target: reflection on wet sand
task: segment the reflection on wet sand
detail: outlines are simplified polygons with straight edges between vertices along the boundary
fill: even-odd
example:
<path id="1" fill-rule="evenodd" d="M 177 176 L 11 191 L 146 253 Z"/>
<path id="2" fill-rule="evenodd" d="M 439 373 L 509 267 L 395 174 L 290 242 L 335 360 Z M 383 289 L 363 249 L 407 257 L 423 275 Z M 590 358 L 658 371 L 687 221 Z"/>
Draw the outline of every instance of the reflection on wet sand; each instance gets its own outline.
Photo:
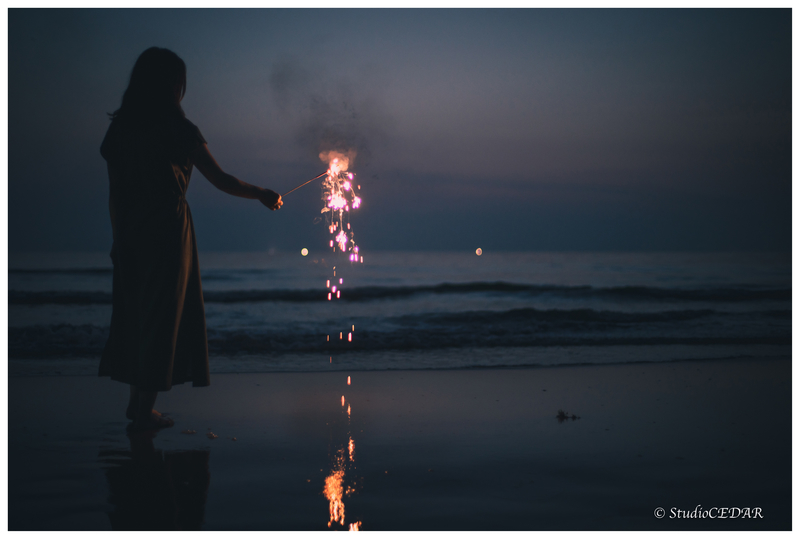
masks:
<path id="1" fill-rule="evenodd" d="M 355 472 L 355 444 L 350 431 L 351 407 L 347 402 L 346 417 L 347 430 L 346 441 L 336 448 L 332 456 L 333 462 L 331 472 L 326 478 L 323 493 L 329 501 L 329 515 L 328 528 L 332 527 L 334 523 L 345 527 L 345 513 L 344 496 L 349 496 L 355 492 L 355 477 L 346 485 L 347 472 Z M 348 531 L 359 531 L 361 524 L 360 520 L 349 524 Z M 342 408 L 346 402 L 342 395 Z M 350 377 L 348 377 L 348 386 L 350 383 Z"/>
<path id="2" fill-rule="evenodd" d="M 210 452 L 201 450 L 164 452 L 153 447 L 154 432 L 137 432 L 128 434 L 131 450 L 102 450 L 98 456 L 101 466 L 105 468 L 110 493 L 108 500 L 114 507 L 108 516 L 113 530 L 199 530 L 203 522 L 208 488 L 210 482 L 209 465 Z"/>
<path id="3" fill-rule="evenodd" d="M 324 493 L 329 501 L 329 505 L 330 519 L 328 523 L 329 528 L 334 522 L 338 522 L 340 525 L 344 525 L 345 513 L 344 514 L 343 492 L 344 470 L 341 469 L 332 471 L 332 473 L 325 480 L 325 488 Z"/>

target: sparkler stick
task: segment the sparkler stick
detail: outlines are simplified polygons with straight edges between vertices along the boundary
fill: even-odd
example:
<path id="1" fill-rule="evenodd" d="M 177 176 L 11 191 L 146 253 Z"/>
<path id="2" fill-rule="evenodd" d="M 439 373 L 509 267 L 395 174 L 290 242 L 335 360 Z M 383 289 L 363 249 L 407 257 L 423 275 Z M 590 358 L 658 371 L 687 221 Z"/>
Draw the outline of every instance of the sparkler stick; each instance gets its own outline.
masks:
<path id="1" fill-rule="evenodd" d="M 284 197 L 296 190 L 328 174 L 328 172 L 326 171 L 318 176 L 301 184 L 281 196 Z"/>

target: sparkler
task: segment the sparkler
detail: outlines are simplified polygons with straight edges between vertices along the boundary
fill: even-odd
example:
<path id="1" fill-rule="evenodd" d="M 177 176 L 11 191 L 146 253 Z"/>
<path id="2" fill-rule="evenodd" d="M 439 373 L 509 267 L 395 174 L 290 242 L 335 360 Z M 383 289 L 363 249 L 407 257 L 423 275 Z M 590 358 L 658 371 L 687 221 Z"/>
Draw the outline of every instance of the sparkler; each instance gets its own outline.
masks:
<path id="1" fill-rule="evenodd" d="M 316 180 L 325 176 L 330 172 L 326 171 L 318 176 L 299 185 L 289 191 L 283 195 L 282 194 L 282 198 L 304 186 Z"/>
<path id="2" fill-rule="evenodd" d="M 319 155 L 321 159 L 328 162 L 329 167 L 324 175 L 319 176 L 315 179 L 325 176 L 322 186 L 322 198 L 324 205 L 320 213 L 326 214 L 328 232 L 333 236 L 329 241 L 329 245 L 335 254 L 337 250 L 348 254 L 349 261 L 363 263 L 363 255 L 359 255 L 359 249 L 354 240 L 354 235 L 349 218 L 349 212 L 360 207 L 362 199 L 359 195 L 360 185 L 354 183 L 354 174 L 348 171 L 351 155 L 347 155 L 337 152 L 327 152 Z M 334 265 L 333 270 L 334 280 L 327 280 L 326 284 L 328 301 L 341 298 L 341 287 L 344 278 L 339 278 L 338 287 L 335 283 L 336 269 Z M 352 342 L 352 333 L 348 333 L 348 342 Z M 344 335 L 340 332 L 340 341 Z"/>
<path id="3" fill-rule="evenodd" d="M 354 236 L 349 222 L 349 212 L 360 207 L 362 200 L 359 195 L 360 185 L 354 184 L 354 173 L 348 172 L 349 162 L 349 156 L 336 152 L 321 153 L 320 158 L 329 162 L 329 168 L 324 175 L 319 176 L 315 179 L 325 176 L 323 183 L 323 206 L 321 213 L 326 214 L 329 233 L 334 237 L 328 243 L 335 253 L 337 249 L 345 253 L 349 253 L 349 261 L 354 262 L 363 261 L 363 256 L 359 255 L 359 249 L 354 240 Z"/>

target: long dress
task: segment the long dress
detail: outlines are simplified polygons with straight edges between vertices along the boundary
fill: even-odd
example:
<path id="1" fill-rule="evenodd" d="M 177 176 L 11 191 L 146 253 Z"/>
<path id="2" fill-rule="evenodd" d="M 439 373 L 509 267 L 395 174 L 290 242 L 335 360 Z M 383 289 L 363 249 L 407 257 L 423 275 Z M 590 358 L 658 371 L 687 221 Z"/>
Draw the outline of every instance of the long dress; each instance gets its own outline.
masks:
<path id="1" fill-rule="evenodd" d="M 174 385 L 191 381 L 194 386 L 206 386 L 210 383 L 205 315 L 195 235 L 191 214 L 185 196 L 193 166 L 189 156 L 205 141 L 197 127 L 176 112 L 161 115 L 118 117 L 112 121 L 101 147 L 101 154 L 107 160 L 110 183 L 110 208 L 114 240 L 111 255 L 113 263 L 112 315 L 109 337 L 101 358 L 99 374 L 150 391 L 166 391 Z"/>

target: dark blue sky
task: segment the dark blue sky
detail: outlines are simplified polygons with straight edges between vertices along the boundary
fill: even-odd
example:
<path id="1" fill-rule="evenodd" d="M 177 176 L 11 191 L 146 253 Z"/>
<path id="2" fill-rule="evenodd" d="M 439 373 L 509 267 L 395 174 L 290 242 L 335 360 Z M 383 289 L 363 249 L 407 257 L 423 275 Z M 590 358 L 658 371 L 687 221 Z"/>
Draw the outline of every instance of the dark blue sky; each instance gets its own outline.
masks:
<path id="1" fill-rule="evenodd" d="M 361 183 L 364 206 L 352 217 L 356 240 L 364 250 L 429 249 L 560 250 L 791 250 L 791 10 L 766 10 L 91 10 L 9 9 L 9 250 L 107 250 L 111 243 L 105 165 L 98 150 L 108 124 L 106 113 L 117 109 L 136 56 L 152 45 L 173 49 L 187 62 L 188 86 L 183 105 L 188 118 L 198 125 L 222 168 L 244 180 L 283 192 L 326 169 L 315 155 L 332 131 L 359 151 L 352 168 Z M 256 202 L 225 196 L 195 171 L 188 194 L 201 250 L 315 249 L 327 245 L 327 230 L 313 223 L 321 207 L 318 187 L 312 185 L 288 196 L 282 211 L 271 213 Z"/>

